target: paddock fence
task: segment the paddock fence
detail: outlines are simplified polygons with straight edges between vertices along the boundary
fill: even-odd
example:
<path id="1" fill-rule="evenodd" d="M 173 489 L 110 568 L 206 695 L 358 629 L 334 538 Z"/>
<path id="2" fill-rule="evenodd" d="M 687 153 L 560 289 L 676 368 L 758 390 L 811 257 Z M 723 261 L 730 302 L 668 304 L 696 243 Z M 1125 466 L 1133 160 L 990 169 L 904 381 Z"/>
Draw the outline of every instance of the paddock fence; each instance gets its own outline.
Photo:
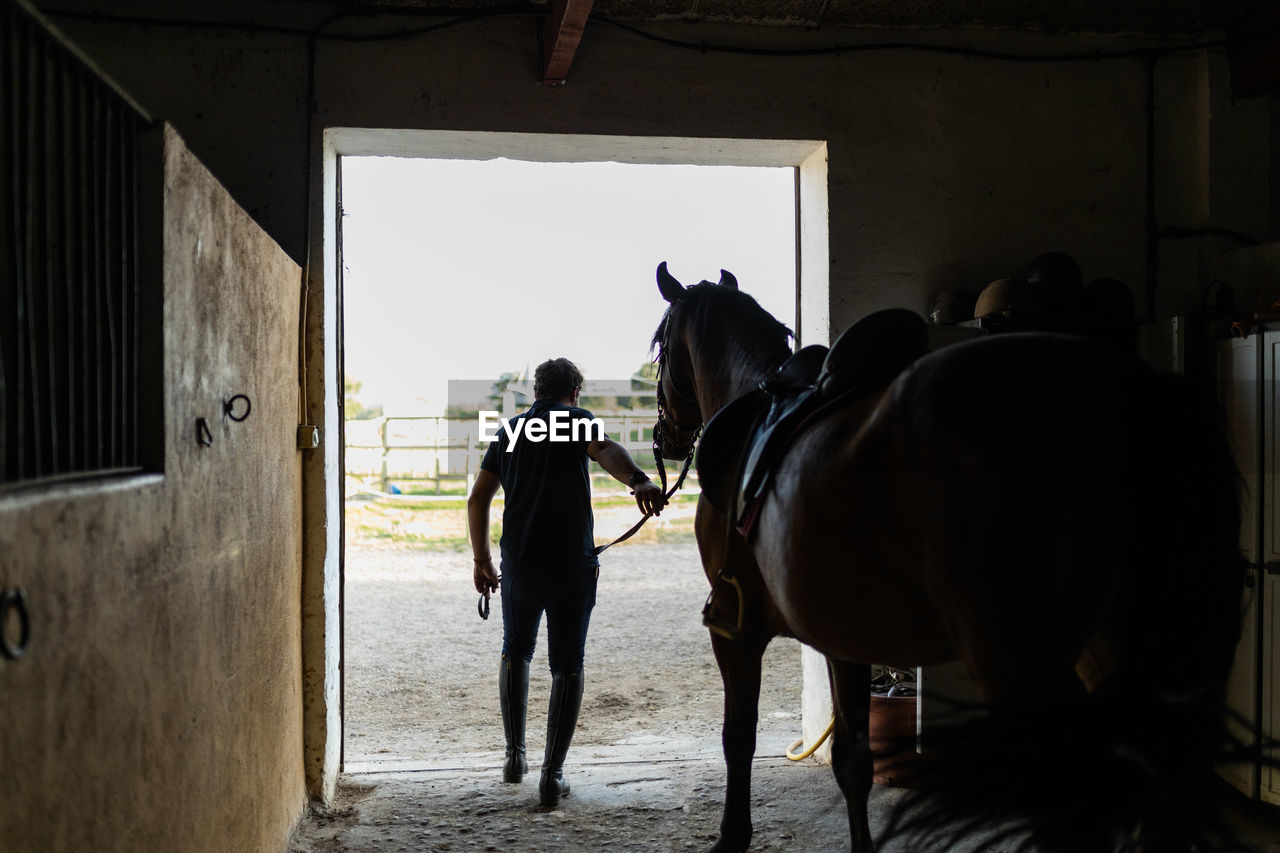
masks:
<path id="1" fill-rule="evenodd" d="M 356 495 L 381 496 L 393 495 L 414 500 L 457 500 L 469 493 L 489 443 L 480 441 L 478 418 L 388 416 L 364 420 L 345 421 L 346 448 L 345 457 L 346 491 L 349 498 Z M 652 430 L 657 418 L 657 411 L 636 410 L 620 414 L 596 414 L 604 425 L 606 435 L 624 446 L 645 471 L 657 478 L 652 449 Z M 593 461 L 590 468 L 596 497 L 627 492 Z M 696 478 L 690 477 L 683 490 L 697 493 Z"/>

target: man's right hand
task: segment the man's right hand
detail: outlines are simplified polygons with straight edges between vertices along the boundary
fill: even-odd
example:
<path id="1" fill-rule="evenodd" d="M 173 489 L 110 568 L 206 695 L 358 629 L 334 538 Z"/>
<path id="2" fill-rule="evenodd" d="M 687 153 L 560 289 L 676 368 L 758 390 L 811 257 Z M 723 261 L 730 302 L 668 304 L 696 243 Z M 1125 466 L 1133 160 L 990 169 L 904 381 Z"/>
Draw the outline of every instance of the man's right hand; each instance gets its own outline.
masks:
<path id="1" fill-rule="evenodd" d="M 481 560 L 473 560 L 473 578 L 476 591 L 483 594 L 499 590 L 499 576 L 493 564 L 491 557 L 487 557 Z"/>
<path id="2" fill-rule="evenodd" d="M 661 487 L 649 480 L 645 480 L 635 486 L 633 493 L 640 511 L 646 515 L 658 516 L 667 502 Z"/>

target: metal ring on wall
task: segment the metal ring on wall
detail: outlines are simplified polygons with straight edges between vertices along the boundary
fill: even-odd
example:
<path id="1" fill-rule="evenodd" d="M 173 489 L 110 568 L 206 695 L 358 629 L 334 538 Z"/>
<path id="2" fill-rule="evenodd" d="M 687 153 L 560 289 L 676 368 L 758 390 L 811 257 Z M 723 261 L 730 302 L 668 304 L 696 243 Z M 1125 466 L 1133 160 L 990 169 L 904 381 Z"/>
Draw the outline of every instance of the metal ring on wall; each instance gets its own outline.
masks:
<path id="1" fill-rule="evenodd" d="M 26 593 L 22 588 L 14 588 L 5 591 L 0 600 L 0 650 L 7 659 L 16 660 L 22 656 L 29 644 L 31 632 L 31 622 Z M 16 644 L 11 642 L 7 629 L 10 609 L 16 609 L 20 626 L 19 640 Z"/>
<path id="2" fill-rule="evenodd" d="M 237 394 L 224 402 L 224 412 L 228 418 L 235 422 L 242 422 L 247 419 L 251 412 L 251 402 L 248 396 L 244 394 Z M 237 400 L 244 400 L 244 413 L 238 416 L 234 413 L 235 405 Z"/>

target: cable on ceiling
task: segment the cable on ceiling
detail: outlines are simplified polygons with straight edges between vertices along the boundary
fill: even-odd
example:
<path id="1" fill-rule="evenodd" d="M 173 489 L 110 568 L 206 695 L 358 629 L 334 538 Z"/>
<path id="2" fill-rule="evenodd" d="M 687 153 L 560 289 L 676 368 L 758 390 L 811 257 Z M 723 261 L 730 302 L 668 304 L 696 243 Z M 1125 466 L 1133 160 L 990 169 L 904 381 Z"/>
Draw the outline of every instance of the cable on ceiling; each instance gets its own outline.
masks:
<path id="1" fill-rule="evenodd" d="M 371 11 L 344 10 L 331 15 L 315 28 L 305 28 L 244 22 L 145 17 L 54 9 L 40 10 L 47 16 L 104 23 L 232 31 L 253 34 L 269 34 L 305 38 L 309 40 L 356 43 L 401 40 L 465 24 L 501 17 L 543 16 L 544 6 L 529 4 L 513 4 L 474 10 L 448 8 Z M 1139 47 L 1109 51 L 1082 51 L 1067 53 L 1027 54 L 918 42 L 871 42 L 810 47 L 776 48 L 689 41 L 659 35 L 595 12 L 588 21 L 616 28 L 636 37 L 669 47 L 696 51 L 757 56 L 792 57 L 838 55 L 882 51 L 911 51 L 999 61 L 1035 63 L 1103 61 L 1117 59 L 1146 59 L 1175 53 L 1221 48 L 1226 42 L 1217 40 Z M 326 31 L 328 25 L 346 17 L 380 18 L 405 15 L 423 17 L 449 17 L 443 21 L 419 27 L 407 27 L 380 33 L 336 33 Z"/>

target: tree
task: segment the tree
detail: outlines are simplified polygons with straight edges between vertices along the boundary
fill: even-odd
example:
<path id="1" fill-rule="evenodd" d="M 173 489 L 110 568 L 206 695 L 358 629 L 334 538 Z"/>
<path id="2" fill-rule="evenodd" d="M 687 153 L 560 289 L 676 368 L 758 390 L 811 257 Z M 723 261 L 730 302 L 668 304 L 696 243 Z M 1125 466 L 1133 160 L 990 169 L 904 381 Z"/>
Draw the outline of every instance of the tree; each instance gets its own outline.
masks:
<path id="1" fill-rule="evenodd" d="M 446 407 L 444 415 L 447 419 L 456 420 L 477 420 L 480 410 L 476 405 L 468 403 L 462 403 L 460 404 L 451 404 Z"/>
<path id="2" fill-rule="evenodd" d="M 501 408 L 502 398 L 511 385 L 521 382 L 521 378 L 520 374 L 513 372 L 504 372 L 492 383 L 490 393 L 487 399 L 492 400 L 497 408 Z M 517 392 L 517 396 L 524 396 Z"/>
<path id="3" fill-rule="evenodd" d="M 652 391 L 656 383 L 658 367 L 656 363 L 647 360 L 633 373 L 630 382 L 630 387 L 634 390 Z M 652 409 L 655 405 L 655 398 L 651 396 L 640 396 L 634 397 L 620 396 L 617 401 L 620 408 L 644 410 Z"/>
<path id="4" fill-rule="evenodd" d="M 344 416 L 346 420 L 365 420 L 377 418 L 383 416 L 383 409 L 381 405 L 367 408 L 355 397 L 363 389 L 363 383 L 348 376 L 344 378 Z"/>

